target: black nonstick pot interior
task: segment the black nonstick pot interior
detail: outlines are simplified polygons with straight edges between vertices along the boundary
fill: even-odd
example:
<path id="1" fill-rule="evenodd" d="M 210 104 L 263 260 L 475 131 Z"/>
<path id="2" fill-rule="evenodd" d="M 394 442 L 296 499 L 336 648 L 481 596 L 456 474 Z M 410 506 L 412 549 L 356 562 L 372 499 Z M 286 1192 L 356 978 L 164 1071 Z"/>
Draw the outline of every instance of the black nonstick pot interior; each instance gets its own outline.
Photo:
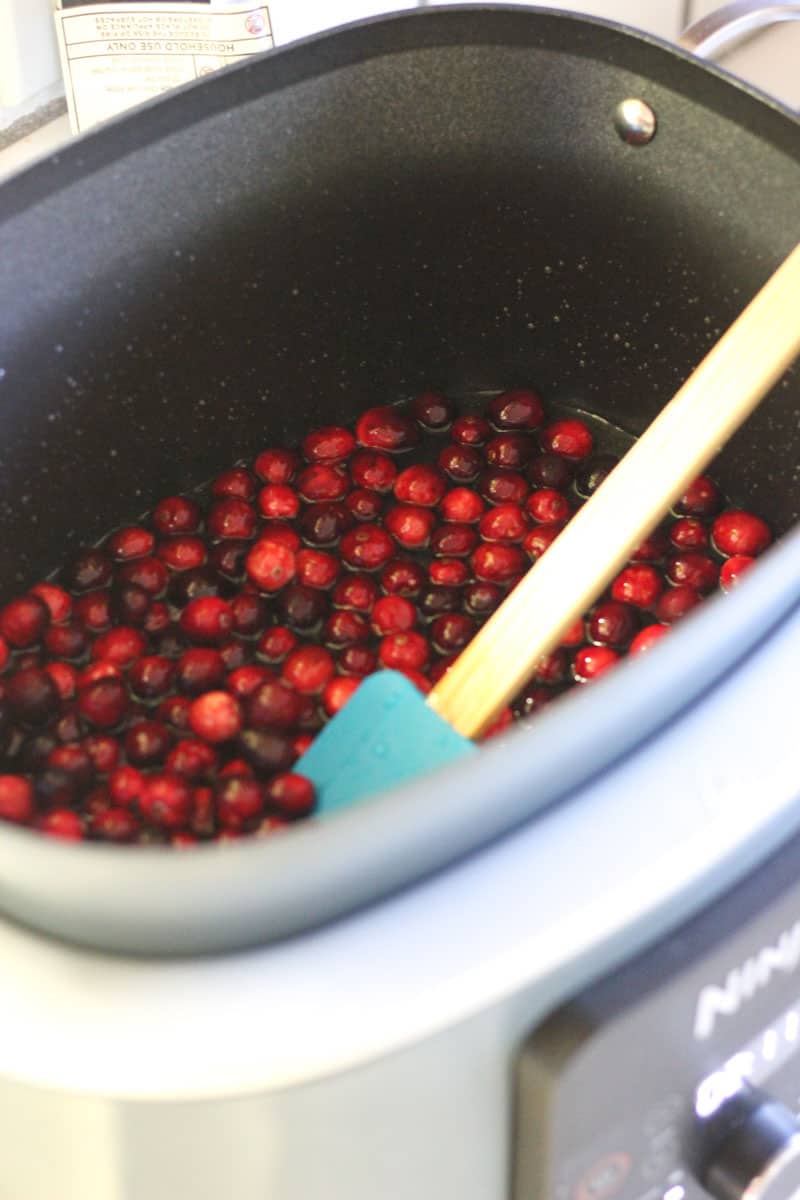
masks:
<path id="1" fill-rule="evenodd" d="M 409 14 L 359 25 L 240 65 L 108 126 L 0 188 L 0 591 L 7 597 L 49 572 L 75 547 L 138 515 L 157 497 L 188 488 L 270 444 L 293 443 L 315 423 L 350 421 L 367 405 L 394 401 L 431 386 L 459 396 L 532 383 L 550 400 L 592 410 L 633 433 L 641 431 L 800 236 L 800 125 L 787 113 L 672 49 L 600 22 L 533 10 L 474 8 Z M 333 834 L 308 829 L 280 846 L 201 851 L 197 856 L 54 846 L 21 831 L 0 832 L 0 900 L 20 917 L 94 943 L 138 950 L 212 949 L 298 928 L 409 879 L 415 868 L 366 871 L 358 887 L 312 897 L 301 916 L 270 892 L 270 862 Z M 726 491 L 788 531 L 798 518 L 798 381 L 790 374 L 722 454 L 714 473 Z M 422 871 L 464 852 L 556 795 L 529 787 L 537 752 L 534 732 L 510 743 L 509 803 L 475 834 L 455 833 L 460 816 L 438 784 L 448 821 Z M 186 909 L 165 928 L 129 894 L 88 929 L 80 889 L 102 889 L 119 863 L 160 889 L 172 876 L 185 882 Z M 211 929 L 188 903 L 193 887 L 221 886 L 237 870 L 249 877 L 225 929 Z M 649 146 L 625 145 L 613 126 L 616 106 L 629 96 L 645 99 L 657 113 L 658 132 Z M 723 602 L 756 637 L 758 603 L 743 592 Z M 60 905 L 50 901 L 61 883 L 37 874 L 55 857 L 63 864 Z M 635 665 L 643 694 L 657 687 L 655 662 Z M 593 699 L 584 694 L 554 719 L 579 719 Z M 383 829 L 384 817 L 364 812 L 347 819 Z M 424 783 L 405 792 L 422 806 L 432 801 Z M 458 783 L 462 795 L 481 786 L 479 773 Z"/>

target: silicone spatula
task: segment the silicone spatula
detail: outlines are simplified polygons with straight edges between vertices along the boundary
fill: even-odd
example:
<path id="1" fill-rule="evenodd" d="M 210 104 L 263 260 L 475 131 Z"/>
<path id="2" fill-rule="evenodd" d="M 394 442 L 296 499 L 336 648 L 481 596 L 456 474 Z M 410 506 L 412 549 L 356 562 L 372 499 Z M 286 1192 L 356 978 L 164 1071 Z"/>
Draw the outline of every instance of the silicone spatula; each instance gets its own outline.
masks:
<path id="1" fill-rule="evenodd" d="M 481 734 L 530 677 L 538 660 L 555 648 L 566 630 L 598 597 L 643 539 L 648 536 L 693 479 L 703 470 L 800 352 L 800 249 L 798 245 L 602 484 L 514 589 L 426 697 L 400 673 L 384 669 L 367 678 L 294 767 L 315 783 L 323 817 L 477 750 L 471 739 Z"/>

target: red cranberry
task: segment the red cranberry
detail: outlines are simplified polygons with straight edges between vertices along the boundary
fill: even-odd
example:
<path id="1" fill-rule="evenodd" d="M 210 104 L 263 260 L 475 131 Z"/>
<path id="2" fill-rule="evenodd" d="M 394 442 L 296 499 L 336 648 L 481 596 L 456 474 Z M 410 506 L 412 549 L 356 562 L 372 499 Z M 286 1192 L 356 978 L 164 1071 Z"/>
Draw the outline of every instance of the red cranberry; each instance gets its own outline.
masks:
<path id="1" fill-rule="evenodd" d="M 218 650 L 198 647 L 185 651 L 178 660 L 176 671 L 176 683 L 181 690 L 191 695 L 197 695 L 203 692 L 213 690 L 223 682 L 226 672 L 224 661 Z"/>
<path id="2" fill-rule="evenodd" d="M 77 689 L 77 671 L 73 666 L 59 662 L 46 663 L 44 668 L 55 684 L 62 700 L 68 700 L 73 698 Z"/>
<path id="3" fill-rule="evenodd" d="M 24 648 L 32 646 L 40 641 L 50 621 L 50 611 L 44 600 L 38 596 L 31 594 L 13 600 L 0 611 L 0 633 L 8 644 L 16 648 Z"/>
<path id="4" fill-rule="evenodd" d="M 462 559 L 440 558 L 430 563 L 428 572 L 428 576 L 431 583 L 438 586 L 459 587 L 466 583 L 470 577 L 470 572 L 466 563 Z"/>
<path id="5" fill-rule="evenodd" d="M 590 456 L 594 447 L 594 440 L 591 432 L 584 422 L 573 418 L 554 421 L 544 429 L 541 435 L 542 446 L 545 451 L 556 453 L 571 461 L 580 461 Z"/>
<path id="6" fill-rule="evenodd" d="M 181 628 L 192 641 L 203 643 L 218 643 L 225 640 L 234 629 L 234 615 L 231 606 L 225 601 L 217 597 L 206 596 L 191 601 L 181 614 L 180 621 Z"/>
<path id="7" fill-rule="evenodd" d="M 418 600 L 418 607 L 421 614 L 429 618 L 459 610 L 461 597 L 458 589 L 454 587 L 432 586 L 424 590 Z"/>
<path id="8" fill-rule="evenodd" d="M 217 574 L 221 580 L 239 583 L 245 578 L 245 558 L 250 549 L 250 545 L 246 541 L 232 540 L 224 540 L 210 547 L 208 558 L 209 568 Z"/>
<path id="9" fill-rule="evenodd" d="M 383 568 L 380 578 L 381 587 L 388 595 L 398 595 L 414 599 L 426 584 L 426 576 L 424 568 L 418 563 L 410 559 L 395 558 Z M 364 611 L 369 611 L 374 602 L 374 596 L 369 605 Z"/>
<path id="10" fill-rule="evenodd" d="M 315 807 L 316 797 L 313 783 L 301 774 L 291 773 L 284 773 L 277 776 L 266 785 L 266 801 L 269 807 L 273 808 L 284 818 L 292 820 L 308 816 Z"/>
<path id="11" fill-rule="evenodd" d="M 538 661 L 533 676 L 538 683 L 550 686 L 555 686 L 564 682 L 567 678 L 569 670 L 569 660 L 566 649 L 559 647 Z"/>
<path id="12" fill-rule="evenodd" d="M 268 539 L 259 539 L 246 557 L 246 569 L 248 577 L 264 591 L 273 592 L 285 587 L 296 575 L 296 557 L 294 553 L 276 541 Z"/>
<path id="13" fill-rule="evenodd" d="M 115 574 L 119 584 L 132 584 L 142 589 L 151 596 L 162 596 L 169 582 L 169 572 L 165 564 L 155 557 L 151 556 L 133 561 L 122 565 Z"/>
<path id="14" fill-rule="evenodd" d="M 434 392 L 422 392 L 411 403 L 410 409 L 414 417 L 423 429 L 433 432 L 441 432 L 446 430 L 451 424 L 455 415 L 455 406 L 441 394 Z"/>
<path id="15" fill-rule="evenodd" d="M 43 834 L 65 841 L 80 841 L 85 837 L 83 821 L 77 813 L 68 808 L 56 808 L 40 817 L 36 823 L 36 829 Z"/>
<path id="16" fill-rule="evenodd" d="M 108 794 L 115 805 L 127 808 L 137 804 L 143 790 L 145 782 L 145 776 L 135 768 L 131 766 L 124 765 L 114 770 L 108 780 Z"/>
<path id="17" fill-rule="evenodd" d="M 322 691 L 334 673 L 335 667 L 333 658 L 329 651 L 320 646 L 308 645 L 297 649 L 289 655 L 282 667 L 282 678 L 301 695 L 315 695 Z"/>
<path id="18" fill-rule="evenodd" d="M 58 690 L 54 682 L 45 670 L 33 667 L 14 672 L 8 680 L 6 687 L 6 695 L 12 711 L 16 719 L 28 725 L 40 725 L 51 719 L 59 711 L 61 700 Z"/>
<path id="19" fill-rule="evenodd" d="M 154 508 L 150 519 L 157 533 L 163 536 L 189 534 L 196 532 L 202 524 L 202 514 L 199 504 L 193 499 L 183 496 L 171 496 L 160 501 Z"/>
<path id="20" fill-rule="evenodd" d="M 261 785 L 254 779 L 247 777 L 228 777 L 218 782 L 215 789 L 216 809 L 220 823 L 225 830 L 239 831 L 248 827 L 263 814 L 264 800 Z"/>
<path id="21" fill-rule="evenodd" d="M 438 653 L 447 654 L 459 652 L 471 639 L 476 631 L 474 623 L 468 616 L 457 613 L 438 616 L 431 624 L 430 634 L 433 647 Z"/>
<path id="22" fill-rule="evenodd" d="M 0 672 L 4 669 L 10 656 L 10 651 L 5 639 L 0 636 Z"/>
<path id="23" fill-rule="evenodd" d="M 296 757 L 292 742 L 285 733 L 267 729 L 262 730 L 246 729 L 239 737 L 237 745 L 242 755 L 255 771 L 262 774 L 269 775 L 285 770 L 292 765 Z"/>
<path id="24" fill-rule="evenodd" d="M 523 572 L 527 565 L 527 560 L 521 550 L 515 546 L 500 544 L 481 544 L 470 558 L 476 578 L 496 583 L 508 583 Z"/>
<path id="25" fill-rule="evenodd" d="M 471 524 L 477 522 L 485 510 L 484 501 L 474 492 L 470 488 L 458 487 L 450 490 L 444 495 L 440 507 L 445 521 L 462 524 Z"/>
<path id="26" fill-rule="evenodd" d="M 107 661 L 97 661 L 90 664 L 82 669 L 78 676 L 77 685 L 79 692 L 85 689 L 101 679 L 109 679 L 122 680 L 122 672 L 117 666 Z"/>
<path id="27" fill-rule="evenodd" d="M 92 823 L 92 833 L 101 840 L 122 844 L 134 841 L 141 828 L 139 820 L 132 812 L 118 808 L 110 808 L 97 814 Z"/>
<path id="28" fill-rule="evenodd" d="M 110 609 L 114 619 L 130 626 L 143 626 L 146 622 L 151 603 L 150 595 L 143 589 L 133 584 L 127 584 L 112 590 L 110 598 Z"/>
<path id="29" fill-rule="evenodd" d="M 105 543 L 105 549 L 116 562 L 124 562 L 149 556 L 152 552 L 155 544 L 155 537 L 150 531 L 140 527 L 133 526 L 119 529 L 108 538 Z"/>
<path id="30" fill-rule="evenodd" d="M 354 523 L 354 517 L 345 505 L 337 503 L 309 505 L 301 516 L 299 524 L 303 539 L 312 546 L 323 547 L 335 545 L 346 531 L 351 529 Z"/>
<path id="31" fill-rule="evenodd" d="M 561 637 L 560 645 L 568 647 L 572 647 L 580 645 L 584 636 L 584 622 L 582 617 L 578 617 Z"/>
<path id="32" fill-rule="evenodd" d="M 501 470 L 491 470 L 483 473 L 478 482 L 478 487 L 481 495 L 492 504 L 512 503 L 522 504 L 528 494 L 528 487 L 523 476 L 516 472 Z"/>
<path id="33" fill-rule="evenodd" d="M 322 704 L 326 714 L 331 717 L 341 710 L 357 689 L 360 683 L 358 677 L 338 675 L 329 681 L 322 694 Z"/>
<path id="34" fill-rule="evenodd" d="M 446 482 L 439 471 L 429 465 L 421 464 L 407 468 L 398 475 L 394 482 L 394 495 L 401 503 L 435 508 L 446 492 Z"/>
<path id="35" fill-rule="evenodd" d="M 309 465 L 299 475 L 296 484 L 297 489 L 302 499 L 308 502 L 327 502 L 340 500 L 346 495 L 350 485 L 350 478 L 347 469 L 341 464 L 327 464 L 322 463 Z"/>
<path id="36" fill-rule="evenodd" d="M 338 649 L 345 646 L 361 644 L 369 640 L 370 628 L 368 623 L 363 616 L 355 612 L 344 610 L 338 610 L 331 614 L 324 626 L 322 634 L 322 640 L 327 646 Z"/>
<path id="37" fill-rule="evenodd" d="M 318 696 L 300 696 L 301 709 L 297 727 L 299 732 L 318 732 L 324 724 L 324 718 L 320 709 Z"/>
<path id="38" fill-rule="evenodd" d="M 673 524 L 670 533 L 670 540 L 673 546 L 682 550 L 704 550 L 708 544 L 708 534 L 705 526 L 699 519 L 686 517 L 680 519 Z"/>
<path id="39" fill-rule="evenodd" d="M 257 729 L 267 728 L 289 730 L 296 726 L 300 718 L 302 705 L 297 693 L 280 680 L 271 679 L 264 682 L 253 692 L 246 705 L 246 721 L 248 726 Z"/>
<path id="40" fill-rule="evenodd" d="M 246 700 L 264 682 L 269 678 L 270 674 L 265 667 L 253 664 L 246 664 L 231 671 L 226 680 L 226 689 L 239 700 Z"/>
<path id="41" fill-rule="evenodd" d="M 301 538 L 295 529 L 288 522 L 274 521 L 265 521 L 261 529 L 261 540 L 268 540 L 276 543 L 295 554 L 300 549 L 302 542 Z"/>
<path id="42" fill-rule="evenodd" d="M 699 552 L 691 551 L 672 555 L 667 567 L 667 576 L 671 583 L 688 585 L 698 592 L 705 593 L 713 589 L 718 581 L 719 569 L 717 565 L 709 556 Z"/>
<path id="43" fill-rule="evenodd" d="M 338 582 L 333 591 L 332 596 L 333 604 L 337 607 L 366 613 L 370 612 L 379 594 L 377 585 L 373 579 L 363 574 L 353 574 L 344 577 Z"/>
<path id="44" fill-rule="evenodd" d="M 631 643 L 629 650 L 630 655 L 636 655 L 648 650 L 668 632 L 669 626 L 657 624 L 652 624 L 643 628 L 636 636 Z"/>
<path id="45" fill-rule="evenodd" d="M 92 633 L 98 633 L 109 628 L 111 621 L 111 597 L 108 591 L 96 591 L 82 594 L 76 601 L 74 610 L 76 618 L 86 631 Z"/>
<path id="46" fill-rule="evenodd" d="M 168 566 L 176 571 L 186 571 L 194 569 L 202 565 L 206 560 L 206 545 L 199 537 L 184 535 L 162 540 L 158 545 L 157 550 L 158 557 Z"/>
<path id="47" fill-rule="evenodd" d="M 192 801 L 192 792 L 188 783 L 178 775 L 165 773 L 147 777 L 139 801 L 140 809 L 147 820 L 162 828 L 176 830 L 186 825 L 191 815 Z"/>
<path id="48" fill-rule="evenodd" d="M 466 415 L 456 419 L 453 425 L 451 435 L 453 442 L 461 445 L 480 446 L 486 443 L 491 435 L 491 427 L 485 419 L 476 415 Z"/>
<path id="49" fill-rule="evenodd" d="M 644 564 L 629 566 L 623 569 L 613 582 L 611 590 L 613 599 L 644 609 L 652 608 L 663 590 L 663 581 L 660 574 L 653 567 Z"/>
<path id="50" fill-rule="evenodd" d="M 131 627 L 119 626 L 99 636 L 95 641 L 91 651 L 93 659 L 110 662 L 121 668 L 128 666 L 137 658 L 144 654 L 147 647 L 147 640 L 140 631 Z"/>
<path id="51" fill-rule="evenodd" d="M 158 721 L 145 720 L 134 723 L 127 731 L 124 742 L 126 754 L 129 762 L 137 766 L 152 766 L 163 762 L 172 744 L 172 735 L 166 725 Z"/>
<path id="52" fill-rule="evenodd" d="M 378 662 L 377 654 L 370 648 L 364 645 L 351 645 L 343 647 L 337 656 L 337 667 L 342 673 L 361 677 L 371 674 L 377 668 Z"/>
<path id="53" fill-rule="evenodd" d="M 541 525 L 528 532 L 523 540 L 523 548 L 532 561 L 536 561 L 549 547 L 559 534 L 561 527 L 554 525 Z"/>
<path id="54" fill-rule="evenodd" d="M 161 699 L 169 690 L 175 675 L 175 663 L 164 656 L 144 656 L 134 661 L 129 674 L 129 680 L 132 691 L 137 696 L 146 700 L 152 700 Z"/>
<path id="55" fill-rule="evenodd" d="M 534 444 L 530 438 L 523 434 L 517 434 L 509 433 L 496 436 L 487 445 L 484 452 L 486 461 L 490 466 L 515 470 L 525 466 L 532 456 L 535 448 Z"/>
<path id="56" fill-rule="evenodd" d="M 398 468 L 392 459 L 385 454 L 369 451 L 360 451 L 353 458 L 350 465 L 350 469 L 353 482 L 359 487 L 382 494 L 389 492 L 398 473 Z"/>
<path id="57" fill-rule="evenodd" d="M 360 416 L 356 426 L 356 435 L 359 445 L 393 454 L 411 449 L 418 444 L 420 437 L 419 429 L 413 420 L 398 408 L 391 406 L 380 406 L 368 410 Z"/>
<path id="58" fill-rule="evenodd" d="M 563 491 L 572 483 L 574 469 L 572 464 L 562 457 L 554 453 L 542 452 L 534 457 L 528 465 L 527 472 L 528 480 L 534 488 L 553 489 Z"/>
<path id="59" fill-rule="evenodd" d="M 384 509 L 384 498 L 379 493 L 363 488 L 357 488 L 350 492 L 345 500 L 345 507 L 357 521 L 376 521 L 381 515 Z"/>
<path id="60" fill-rule="evenodd" d="M 72 600 L 68 592 L 61 588 L 49 583 L 41 583 L 34 586 L 31 590 L 31 594 L 37 597 L 45 603 L 49 612 L 50 622 L 55 625 L 68 621 L 72 612 Z"/>
<path id="61" fill-rule="evenodd" d="M 303 549 L 298 552 L 296 557 L 297 569 L 297 576 L 300 583 L 313 588 L 328 590 L 333 587 L 340 572 L 341 568 L 337 559 L 330 554 L 320 550 L 312 549 Z"/>
<path id="62" fill-rule="evenodd" d="M 735 555 L 724 562 L 720 570 L 719 583 L 723 591 L 728 592 L 735 586 L 756 560 L 752 556 L 742 555 Z"/>
<path id="63" fill-rule="evenodd" d="M 281 593 L 278 600 L 277 609 L 280 619 L 293 629 L 302 632 L 314 630 L 328 613 L 328 601 L 325 593 L 302 584 L 292 584 Z"/>
<path id="64" fill-rule="evenodd" d="M 469 585 L 465 590 L 463 600 L 463 606 L 466 613 L 480 618 L 490 615 L 501 603 L 505 593 L 501 588 L 492 583 L 481 581 Z"/>
<path id="65" fill-rule="evenodd" d="M 372 524 L 365 524 L 343 535 L 341 543 L 341 556 L 347 565 L 358 570 L 372 571 L 379 570 L 387 564 L 395 554 L 395 544 L 390 535 L 380 526 Z M 414 510 L 425 515 L 425 520 L 433 520 L 428 510 Z M 387 516 L 387 527 L 391 528 L 391 523 L 398 524 L 397 518 L 392 523 L 392 512 Z M 392 511 L 397 513 L 398 509 Z"/>
<path id="66" fill-rule="evenodd" d="M 207 520 L 208 532 L 216 538 L 248 540 L 255 536 L 257 525 L 257 515 L 252 505 L 236 497 L 227 497 L 216 501 L 209 510 Z M 266 516 L 280 515 L 265 512 Z"/>
<path id="67" fill-rule="evenodd" d="M 105 678 L 92 683 L 78 694 L 78 711 L 91 725 L 101 729 L 111 729 L 118 725 L 127 711 L 129 703 L 125 686 L 119 679 Z"/>
<path id="68" fill-rule="evenodd" d="M 700 476 L 691 483 L 686 491 L 674 506 L 675 513 L 680 516 L 685 515 L 699 517 L 706 517 L 711 516 L 718 512 L 722 502 L 722 498 L 718 488 L 714 482 L 706 476 Z"/>
<path id="69" fill-rule="evenodd" d="M 33 790 L 28 780 L 18 775 L 6 774 L 0 776 L 0 818 L 5 820 L 23 824 L 30 820 L 33 815 L 35 808 Z"/>
<path id="70" fill-rule="evenodd" d="M 379 647 L 379 659 L 382 665 L 387 668 L 401 670 L 421 670 L 428 660 L 430 652 L 427 640 L 423 635 L 414 631 L 409 632 L 390 634 L 383 638 Z"/>
<path id="71" fill-rule="evenodd" d="M 245 467 L 235 467 L 223 472 L 214 479 L 211 489 L 212 495 L 221 498 L 229 497 L 247 501 L 253 500 L 256 490 L 256 484 L 250 472 Z"/>
<path id="72" fill-rule="evenodd" d="M 715 519 L 712 526 L 712 537 L 715 548 L 724 556 L 743 556 L 754 557 L 766 549 L 772 539 L 770 528 L 764 520 L 748 512 L 741 510 L 728 510 Z"/>
<path id="73" fill-rule="evenodd" d="M 578 495 L 587 499 L 595 493 L 616 466 L 619 460 L 616 456 L 607 454 L 592 456 L 588 461 L 581 464 L 575 476 L 575 487 Z"/>
<path id="74" fill-rule="evenodd" d="M 339 426 L 329 426 L 317 429 L 308 434 L 302 444 L 302 451 L 307 460 L 314 462 L 337 462 L 348 458 L 354 452 L 356 444 L 354 436 L 349 429 Z"/>
<path id="75" fill-rule="evenodd" d="M 478 527 L 480 535 L 485 541 L 514 543 L 522 541 L 528 529 L 528 523 L 525 514 L 519 505 L 511 504 L 502 504 L 496 506 L 485 513 L 481 519 Z"/>
<path id="76" fill-rule="evenodd" d="M 261 453 L 255 460 L 254 469 L 259 478 L 268 484 L 287 484 L 291 482 L 300 463 L 299 455 L 294 451 L 283 449 L 268 449 Z"/>
<path id="77" fill-rule="evenodd" d="M 376 601 L 371 614 L 370 625 L 373 631 L 379 638 L 392 633 L 405 632 L 413 628 L 416 623 L 416 610 L 413 604 L 407 599 L 398 595 L 384 596 Z"/>
<path id="78" fill-rule="evenodd" d="M 267 601 L 262 597 L 256 594 L 249 594 L 243 592 L 233 598 L 230 602 L 234 633 L 241 637 L 251 638 L 256 636 L 263 631 L 269 619 L 269 606 Z"/>
<path id="79" fill-rule="evenodd" d="M 435 529 L 430 541 L 431 553 L 436 556 L 452 558 L 466 557 L 471 554 L 478 542 L 478 535 L 475 529 L 470 525 L 451 523 L 446 523 Z"/>
<path id="80" fill-rule="evenodd" d="M 293 631 L 283 626 L 274 626 L 264 632 L 258 644 L 257 651 L 258 655 L 267 662 L 276 664 L 281 663 L 296 646 L 298 641 L 297 636 Z"/>
<path id="81" fill-rule="evenodd" d="M 518 429 L 533 430 L 541 425 L 545 416 L 543 403 L 537 393 L 529 389 L 517 389 L 502 393 L 493 399 L 488 406 L 487 414 L 492 424 L 499 429 Z"/>
<path id="82" fill-rule="evenodd" d="M 224 691 L 216 691 L 203 694 L 194 701 L 189 712 L 190 727 L 198 737 L 215 744 L 231 740 L 240 732 L 242 725 L 241 707 L 235 697 Z"/>
<path id="83" fill-rule="evenodd" d="M 95 590 L 103 587 L 110 582 L 112 571 L 112 564 L 109 558 L 99 549 L 87 549 L 79 552 L 65 569 L 64 574 L 65 583 L 70 590 L 80 592 Z"/>
<path id="84" fill-rule="evenodd" d="M 167 698 L 159 704 L 155 714 L 158 720 L 169 725 L 174 729 L 183 732 L 189 730 L 189 713 L 192 701 L 187 697 L 174 695 Z"/>
<path id="85" fill-rule="evenodd" d="M 664 530 L 657 530 L 644 540 L 630 558 L 630 562 L 649 562 L 653 563 L 662 561 L 670 551 L 670 544 L 668 536 Z"/>
<path id="86" fill-rule="evenodd" d="M 481 455 L 477 449 L 468 445 L 451 444 L 445 447 L 440 453 L 437 460 L 439 468 L 451 479 L 458 483 L 469 483 L 478 478 L 482 465 Z"/>
<path id="87" fill-rule="evenodd" d="M 76 623 L 69 623 L 61 625 L 54 625 L 47 629 L 44 638 L 44 645 L 47 652 L 57 658 L 74 659 L 80 659 L 86 651 L 88 644 L 87 636 L 82 627 Z"/>
<path id="88" fill-rule="evenodd" d="M 701 600 L 700 594 L 688 585 L 679 585 L 667 589 L 659 598 L 655 607 L 655 615 L 660 623 L 670 624 L 677 620 L 697 605 Z"/>
<path id="89" fill-rule="evenodd" d="M 578 650 L 574 656 L 572 668 L 576 682 L 583 683 L 597 678 L 615 665 L 619 659 L 619 655 L 613 650 L 606 646 L 586 646 Z"/>
<path id="90" fill-rule="evenodd" d="M 47 760 L 49 766 L 66 772 L 73 781 L 76 789 L 80 792 L 88 790 L 94 782 L 95 774 L 93 762 L 86 749 L 79 745 L 73 744 L 55 747 L 50 753 Z"/>
<path id="91" fill-rule="evenodd" d="M 93 763 L 95 770 L 98 774 L 106 774 L 114 770 L 117 765 L 119 757 L 119 745 L 113 737 L 102 735 L 89 735 L 84 739 L 83 744 Z"/>
<path id="92" fill-rule="evenodd" d="M 398 504 L 391 508 L 386 515 L 385 522 L 386 528 L 401 547 L 408 549 L 418 549 L 426 546 L 435 522 L 435 515 L 427 508 L 404 504 Z"/>
<path id="93" fill-rule="evenodd" d="M 597 605 L 589 618 L 587 625 L 587 633 L 590 640 L 594 643 L 602 645 L 623 646 L 629 642 L 636 630 L 637 623 L 634 611 L 631 607 L 618 601 L 608 601 Z"/>

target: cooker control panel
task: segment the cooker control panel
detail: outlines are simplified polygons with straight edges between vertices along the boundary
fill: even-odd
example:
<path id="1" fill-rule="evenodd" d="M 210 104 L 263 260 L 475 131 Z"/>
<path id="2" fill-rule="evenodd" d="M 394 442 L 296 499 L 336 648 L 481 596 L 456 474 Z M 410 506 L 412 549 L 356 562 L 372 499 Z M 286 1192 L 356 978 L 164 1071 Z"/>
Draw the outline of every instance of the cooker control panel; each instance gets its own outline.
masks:
<path id="1" fill-rule="evenodd" d="M 774 1200 L 800 1200 L 800 841 L 798 837 L 749 877 L 681 929 L 556 1011 L 533 1031 L 520 1052 L 516 1075 L 513 1200 Z"/>

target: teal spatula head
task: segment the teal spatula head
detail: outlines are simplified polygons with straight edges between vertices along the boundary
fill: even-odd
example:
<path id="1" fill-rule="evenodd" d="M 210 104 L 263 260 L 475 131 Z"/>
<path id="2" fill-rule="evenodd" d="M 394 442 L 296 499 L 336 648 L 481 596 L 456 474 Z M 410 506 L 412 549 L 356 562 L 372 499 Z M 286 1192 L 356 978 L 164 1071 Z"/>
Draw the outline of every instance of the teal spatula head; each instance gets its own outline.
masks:
<path id="1" fill-rule="evenodd" d="M 399 672 L 384 669 L 365 679 L 345 706 L 319 735 L 294 769 L 312 780 L 318 793 L 317 813 L 323 817 L 363 801 L 374 794 L 476 751 L 474 743 L 461 736 L 428 706 L 419 690 Z"/>

